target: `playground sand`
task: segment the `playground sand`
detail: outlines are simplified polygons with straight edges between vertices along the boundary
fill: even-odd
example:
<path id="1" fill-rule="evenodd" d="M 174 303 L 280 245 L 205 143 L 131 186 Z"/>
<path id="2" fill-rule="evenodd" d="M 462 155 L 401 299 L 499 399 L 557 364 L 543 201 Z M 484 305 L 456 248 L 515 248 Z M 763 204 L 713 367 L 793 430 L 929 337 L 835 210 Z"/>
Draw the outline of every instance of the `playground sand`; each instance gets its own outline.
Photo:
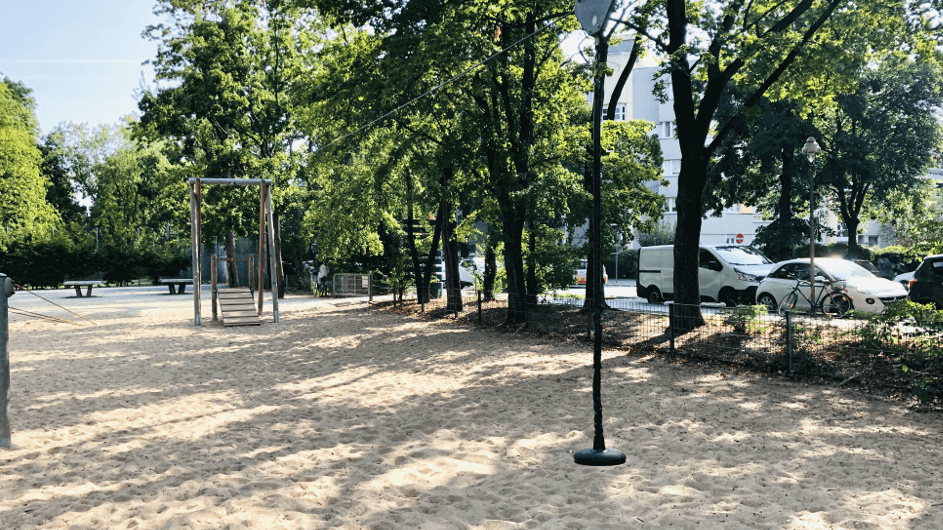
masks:
<path id="1" fill-rule="evenodd" d="M 627 464 L 606 469 L 574 465 L 573 452 L 592 446 L 591 352 L 586 344 L 559 344 L 493 331 L 432 324 L 378 311 L 362 303 L 285 305 L 278 325 L 267 314 L 261 327 L 225 328 L 205 315 L 203 327 L 192 326 L 192 302 L 171 308 L 87 312 L 100 325 L 77 327 L 14 318 L 11 330 L 13 448 L 0 450 L 0 529 L 41 528 L 125 529 L 220 528 L 460 529 L 789 528 L 943 528 L 943 420 L 938 413 L 921 414 L 833 387 L 807 386 L 745 374 L 604 352 L 603 400 L 607 446 L 626 452 Z"/>

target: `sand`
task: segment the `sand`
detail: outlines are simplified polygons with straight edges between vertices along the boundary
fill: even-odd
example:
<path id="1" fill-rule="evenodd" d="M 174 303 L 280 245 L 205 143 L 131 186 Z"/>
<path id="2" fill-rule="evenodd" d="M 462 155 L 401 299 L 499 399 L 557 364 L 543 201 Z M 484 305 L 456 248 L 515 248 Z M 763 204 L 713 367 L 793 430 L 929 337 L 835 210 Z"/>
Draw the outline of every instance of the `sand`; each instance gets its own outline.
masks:
<path id="1" fill-rule="evenodd" d="M 626 452 L 627 464 L 606 469 L 574 465 L 573 452 L 592 446 L 591 352 L 587 344 L 563 344 L 494 331 L 423 322 L 377 310 L 363 302 L 324 303 L 303 297 L 284 305 L 277 325 L 267 316 L 262 327 L 224 328 L 204 311 L 204 326 L 192 326 L 192 297 L 152 297 L 140 305 L 108 301 L 108 290 L 101 290 L 97 302 L 69 300 L 100 326 L 67 326 L 14 317 L 11 326 L 13 448 L 0 450 L 0 529 L 60 528 L 119 529 L 319 528 L 368 529 L 874 528 L 943 528 L 943 418 L 937 413 L 917 414 L 897 405 L 829 386 L 810 386 L 712 367 L 670 364 L 661 359 L 604 351 L 603 403 L 607 446 Z"/>

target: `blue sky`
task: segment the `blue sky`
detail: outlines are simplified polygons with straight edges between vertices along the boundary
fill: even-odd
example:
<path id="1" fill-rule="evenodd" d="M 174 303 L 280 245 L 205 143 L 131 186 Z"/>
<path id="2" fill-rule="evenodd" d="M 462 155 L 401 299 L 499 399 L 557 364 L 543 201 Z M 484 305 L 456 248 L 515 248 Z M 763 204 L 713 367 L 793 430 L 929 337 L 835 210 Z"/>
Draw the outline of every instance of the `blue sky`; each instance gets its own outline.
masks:
<path id="1" fill-rule="evenodd" d="M 148 24 L 155 24 L 162 21 L 152 13 L 156 0 L 0 0 L 0 76 L 21 82 L 33 90 L 37 114 L 44 135 L 61 122 L 86 122 L 93 127 L 101 123 L 117 123 L 121 118 L 138 110 L 133 94 L 141 84 L 142 73 L 146 83 L 153 84 L 153 66 L 141 64 L 156 57 L 156 43 L 142 38 L 141 34 Z"/>

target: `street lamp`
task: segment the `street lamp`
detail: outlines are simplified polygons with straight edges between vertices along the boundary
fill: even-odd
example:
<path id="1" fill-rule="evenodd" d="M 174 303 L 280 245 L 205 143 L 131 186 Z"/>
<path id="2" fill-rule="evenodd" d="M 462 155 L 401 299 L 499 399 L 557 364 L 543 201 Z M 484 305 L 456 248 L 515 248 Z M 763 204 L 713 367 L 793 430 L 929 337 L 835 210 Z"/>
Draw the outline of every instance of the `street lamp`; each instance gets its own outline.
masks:
<path id="1" fill-rule="evenodd" d="M 593 156 L 593 212 L 591 226 L 593 237 L 593 317 L 594 337 L 593 382 L 594 436 L 593 447 L 577 451 L 574 455 L 574 460 L 578 465 L 607 466 L 624 464 L 627 456 L 621 451 L 606 447 L 604 437 L 601 398 L 601 353 L 602 331 L 601 315 L 603 303 L 602 258 L 600 242 L 601 228 L 601 161 L 602 151 L 600 139 L 601 127 L 601 114 L 604 96 L 604 69 L 608 52 L 608 40 L 604 30 L 614 5 L 614 0 L 576 0 L 575 7 L 576 17 L 584 31 L 596 38 L 592 124 Z"/>
<path id="2" fill-rule="evenodd" d="M 821 148 L 814 138 L 810 136 L 800 151 L 806 156 L 810 164 L 810 212 L 809 217 L 810 239 L 810 301 L 814 307 L 815 301 L 814 293 L 815 273 L 814 257 L 815 251 L 814 199 L 815 189 L 815 173 L 814 156 L 821 152 Z"/>

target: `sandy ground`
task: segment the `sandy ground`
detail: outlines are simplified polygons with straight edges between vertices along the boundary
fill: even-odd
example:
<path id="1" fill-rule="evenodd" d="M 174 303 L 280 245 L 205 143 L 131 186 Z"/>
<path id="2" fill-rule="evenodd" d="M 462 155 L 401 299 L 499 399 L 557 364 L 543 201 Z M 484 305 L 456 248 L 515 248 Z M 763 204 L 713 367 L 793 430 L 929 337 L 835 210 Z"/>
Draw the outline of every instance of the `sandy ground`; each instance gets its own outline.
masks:
<path id="1" fill-rule="evenodd" d="M 422 322 L 379 311 L 361 302 L 325 303 L 301 296 L 284 301 L 277 325 L 268 314 L 262 327 L 223 328 L 204 305 L 204 326 L 194 327 L 192 297 L 167 296 L 155 288 L 128 292 L 101 290 L 91 299 L 74 299 L 63 290 L 57 300 L 100 324 L 96 327 L 54 324 L 13 316 L 11 326 L 13 448 L 0 450 L 0 529 L 55 528 L 465 529 L 780 528 L 943 528 L 943 416 L 916 413 L 843 390 L 774 380 L 605 351 L 603 396 L 607 445 L 627 453 L 627 464 L 609 468 L 582 467 L 573 463 L 573 452 L 592 446 L 591 354 L 586 345 L 543 342 L 506 333 Z M 31 305 L 20 292 L 9 303 Z"/>

